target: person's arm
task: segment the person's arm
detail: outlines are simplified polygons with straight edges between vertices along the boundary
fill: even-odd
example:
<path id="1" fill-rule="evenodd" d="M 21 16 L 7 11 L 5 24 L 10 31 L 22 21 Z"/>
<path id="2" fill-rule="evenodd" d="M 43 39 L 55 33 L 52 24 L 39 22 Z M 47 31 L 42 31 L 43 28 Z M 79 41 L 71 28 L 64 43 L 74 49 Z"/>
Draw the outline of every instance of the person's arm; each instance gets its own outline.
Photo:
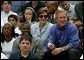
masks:
<path id="1" fill-rule="evenodd" d="M 50 31 L 50 33 L 48 39 L 48 47 L 51 51 L 52 50 L 55 48 L 55 43 L 54 45 L 56 37 L 55 30 L 55 26 L 53 26 Z"/>
<path id="2" fill-rule="evenodd" d="M 61 48 L 61 51 L 65 51 L 69 49 L 69 46 L 67 45 L 59 48 Z"/>
<path id="3" fill-rule="evenodd" d="M 70 48 L 79 48 L 79 39 L 78 34 L 78 30 L 75 25 L 73 25 L 75 26 L 70 28 L 69 37 L 69 44 L 67 46 Z"/>

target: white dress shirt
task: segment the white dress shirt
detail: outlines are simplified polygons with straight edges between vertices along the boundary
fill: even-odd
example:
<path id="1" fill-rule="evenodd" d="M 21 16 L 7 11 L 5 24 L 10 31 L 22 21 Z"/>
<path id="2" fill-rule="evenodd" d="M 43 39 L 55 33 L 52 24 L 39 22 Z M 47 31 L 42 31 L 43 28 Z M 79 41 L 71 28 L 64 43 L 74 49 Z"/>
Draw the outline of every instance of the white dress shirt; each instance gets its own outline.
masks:
<path id="1" fill-rule="evenodd" d="M 15 29 L 15 33 L 19 34 L 20 36 L 22 34 L 21 30 L 17 27 Z"/>
<path id="2" fill-rule="evenodd" d="M 3 27 L 5 23 L 8 23 L 8 16 L 12 14 L 17 15 L 17 14 L 11 11 L 10 11 L 7 13 L 3 11 L 1 13 L 1 29 Z"/>

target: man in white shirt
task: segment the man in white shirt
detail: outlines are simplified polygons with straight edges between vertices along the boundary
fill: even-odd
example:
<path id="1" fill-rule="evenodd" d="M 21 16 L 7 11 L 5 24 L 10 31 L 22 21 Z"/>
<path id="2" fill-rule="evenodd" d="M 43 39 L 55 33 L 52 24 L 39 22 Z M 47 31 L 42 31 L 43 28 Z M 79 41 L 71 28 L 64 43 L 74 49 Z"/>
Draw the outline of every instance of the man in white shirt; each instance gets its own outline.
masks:
<path id="1" fill-rule="evenodd" d="M 2 9 L 1 14 L 1 28 L 2 28 L 4 24 L 8 22 L 7 20 L 9 15 L 13 14 L 16 15 L 17 15 L 17 14 L 11 11 L 11 5 L 12 5 L 11 1 L 1 1 L 1 5 Z"/>

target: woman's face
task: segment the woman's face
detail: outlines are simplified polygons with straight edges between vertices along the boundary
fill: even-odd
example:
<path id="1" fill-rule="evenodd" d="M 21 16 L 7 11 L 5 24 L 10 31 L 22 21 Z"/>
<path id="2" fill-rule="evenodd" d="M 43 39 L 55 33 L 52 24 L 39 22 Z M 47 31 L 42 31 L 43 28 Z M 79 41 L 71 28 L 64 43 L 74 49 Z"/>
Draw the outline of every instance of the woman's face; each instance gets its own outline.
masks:
<path id="1" fill-rule="evenodd" d="M 45 24 L 47 22 L 48 18 L 48 16 L 46 12 L 42 13 L 41 13 L 38 18 L 38 20 L 41 22 L 39 23 Z"/>
<path id="2" fill-rule="evenodd" d="M 5 37 L 6 36 L 11 36 L 12 30 L 12 26 L 9 24 L 5 24 L 2 29 L 2 31 Z"/>
<path id="3" fill-rule="evenodd" d="M 33 15 L 33 14 L 32 10 L 26 9 L 24 15 L 26 20 L 31 20 Z"/>
<path id="4" fill-rule="evenodd" d="M 31 45 L 31 43 L 27 40 L 23 39 L 19 45 L 21 51 L 26 52 L 30 51 Z"/>

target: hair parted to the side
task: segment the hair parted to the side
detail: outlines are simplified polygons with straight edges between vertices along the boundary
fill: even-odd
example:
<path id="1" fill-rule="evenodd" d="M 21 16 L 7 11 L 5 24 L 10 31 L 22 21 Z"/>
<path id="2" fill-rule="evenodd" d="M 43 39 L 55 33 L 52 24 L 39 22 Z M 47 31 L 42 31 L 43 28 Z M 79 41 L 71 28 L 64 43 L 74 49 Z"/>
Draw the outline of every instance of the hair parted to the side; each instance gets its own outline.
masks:
<path id="1" fill-rule="evenodd" d="M 55 18 L 57 19 L 59 13 L 65 13 L 67 17 L 67 18 L 69 21 L 69 17 L 67 11 L 66 12 L 63 8 L 62 10 L 57 10 L 55 13 Z"/>

